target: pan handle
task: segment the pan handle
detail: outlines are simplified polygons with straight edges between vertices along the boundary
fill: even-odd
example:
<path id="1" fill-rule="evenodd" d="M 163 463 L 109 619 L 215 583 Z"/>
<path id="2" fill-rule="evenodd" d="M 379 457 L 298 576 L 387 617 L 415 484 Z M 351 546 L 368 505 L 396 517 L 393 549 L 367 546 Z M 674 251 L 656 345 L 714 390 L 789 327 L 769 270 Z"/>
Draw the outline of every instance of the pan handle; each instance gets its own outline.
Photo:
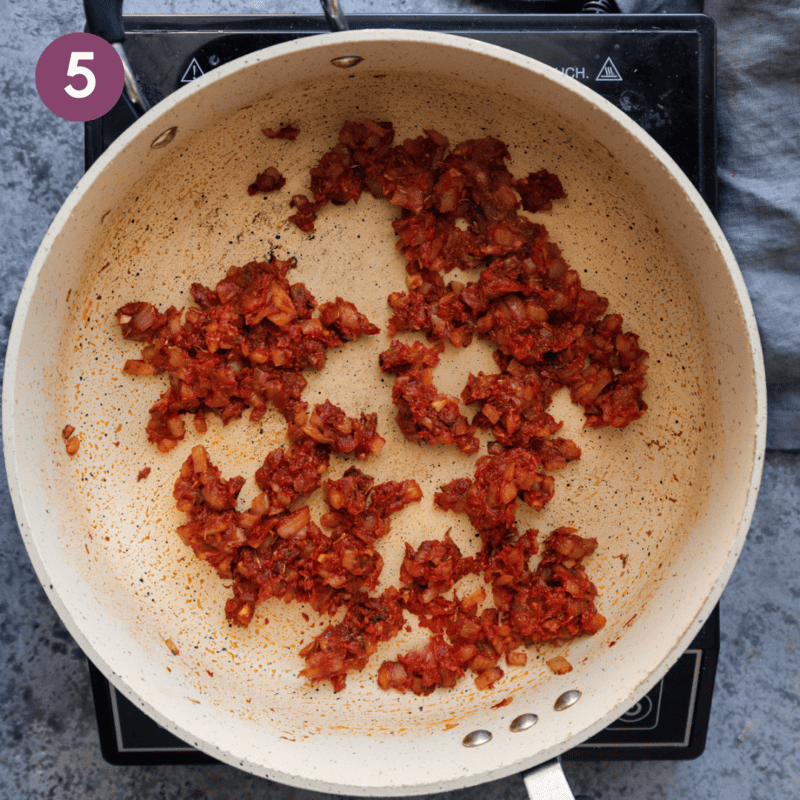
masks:
<path id="1" fill-rule="evenodd" d="M 349 25 L 338 0 L 321 0 L 322 7 L 330 27 L 333 32 L 349 30 Z"/>
<path id="2" fill-rule="evenodd" d="M 98 36 L 112 44 L 119 55 L 124 68 L 124 93 L 136 117 L 139 117 L 152 107 L 140 87 L 124 51 L 125 32 L 122 17 L 123 0 L 84 0 L 84 8 L 87 20 L 87 31 Z M 332 32 L 349 30 L 349 25 L 338 0 L 320 0 Z"/>
<path id="3" fill-rule="evenodd" d="M 84 0 L 84 8 L 87 20 L 87 28 L 89 32 L 102 38 L 111 43 L 119 55 L 123 65 L 124 73 L 125 95 L 137 117 L 145 113 L 151 106 L 141 89 L 126 56 L 123 46 L 125 38 L 125 32 L 122 17 L 122 10 L 123 0 Z"/>
<path id="4" fill-rule="evenodd" d="M 125 39 L 125 33 L 122 21 L 122 10 L 123 0 L 84 0 L 84 6 L 87 22 L 88 32 L 101 37 L 112 44 L 118 43 L 122 44 Z"/>
<path id="5" fill-rule="evenodd" d="M 591 800 L 591 798 L 573 795 L 561 766 L 560 760 L 556 758 L 539 765 L 523 774 L 523 781 L 530 800 Z"/>

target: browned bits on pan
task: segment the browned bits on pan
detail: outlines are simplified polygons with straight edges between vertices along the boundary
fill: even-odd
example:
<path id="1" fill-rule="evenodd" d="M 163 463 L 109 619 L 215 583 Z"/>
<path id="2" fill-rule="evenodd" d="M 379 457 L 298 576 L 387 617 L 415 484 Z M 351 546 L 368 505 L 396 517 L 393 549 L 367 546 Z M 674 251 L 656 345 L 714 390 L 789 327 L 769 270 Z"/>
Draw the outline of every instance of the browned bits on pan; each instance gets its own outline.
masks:
<path id="1" fill-rule="evenodd" d="M 474 680 L 476 688 L 483 690 L 491 688 L 504 674 L 503 670 L 498 667 L 492 667 L 478 675 Z"/>
<path id="2" fill-rule="evenodd" d="M 272 597 L 307 602 L 317 613 L 331 615 L 346 606 L 345 626 L 326 630 L 301 652 L 309 667 L 301 673 L 312 681 L 329 680 L 336 690 L 344 687 L 347 671 L 363 668 L 375 645 L 397 632 L 404 622 L 396 590 L 379 601 L 366 594 L 377 587 L 384 561 L 373 545 L 389 531 L 389 517 L 422 496 L 418 485 L 412 480 L 374 485 L 374 479 L 351 466 L 339 480 L 328 480 L 321 484 L 328 510 L 316 524 L 307 505 L 290 510 L 286 507 L 319 487 L 331 453 L 342 444 L 335 436 L 323 443 L 307 435 L 301 426 L 290 426 L 290 448 L 285 452 L 281 447 L 269 455 L 255 477 L 261 491 L 247 511 L 236 511 L 237 497 L 245 481 L 241 477 L 224 480 L 201 444 L 196 446 L 183 466 L 174 491 L 178 509 L 189 519 L 177 530 L 183 541 L 194 549 L 196 556 L 212 565 L 223 579 L 233 579 L 233 596 L 226 603 L 226 617 L 235 625 L 248 626 L 259 603 Z M 362 436 L 355 428 L 363 421 L 345 417 L 335 406 L 328 404 L 316 408 L 346 439 L 344 453 L 357 453 L 352 436 L 370 443 L 374 434 L 362 428 Z M 363 651 L 351 659 L 343 655 L 355 630 L 363 641 Z M 390 626 L 380 626 L 384 610 L 393 618 Z M 373 444 L 367 444 L 364 452 L 372 452 Z"/>
<path id="3" fill-rule="evenodd" d="M 62 438 L 64 439 L 66 452 L 70 456 L 74 456 L 77 452 L 80 445 L 80 441 L 78 436 L 74 435 L 75 429 L 73 426 L 68 424 L 62 429 Z"/>
<path id="4" fill-rule="evenodd" d="M 285 178 L 274 166 L 270 166 L 264 171 L 257 175 L 255 182 L 248 187 L 248 194 L 252 196 L 259 192 L 266 193 L 276 191 L 284 186 L 286 182 Z"/>
<path id="5" fill-rule="evenodd" d="M 571 672 L 573 668 L 569 661 L 562 655 L 558 655 L 546 661 L 546 663 L 553 672 L 558 675 L 563 675 Z"/>
<path id="6" fill-rule="evenodd" d="M 152 407 L 146 428 L 149 439 L 164 453 L 170 450 L 185 436 L 184 412 L 192 413 L 195 431 L 206 431 L 206 415 L 213 412 L 225 425 L 241 416 L 249 406 L 251 421 L 260 421 L 271 404 L 292 424 L 305 404 L 300 400 L 306 383 L 302 370 L 323 368 L 327 351 L 380 331 L 352 303 L 339 297 L 319 305 L 303 283 L 290 284 L 286 276 L 296 262 L 274 258 L 267 262 L 254 262 L 231 268 L 213 289 L 194 282 L 190 292 L 197 305 L 181 310 L 171 307 L 162 312 L 146 301 L 134 301 L 121 306 L 116 313 L 123 337 L 141 344 L 141 358 L 127 360 L 123 370 L 130 375 L 153 375 L 167 372 L 171 384 Z M 372 436 L 368 447 L 377 448 L 379 440 Z"/>
<path id="7" fill-rule="evenodd" d="M 151 471 L 151 467 L 145 467 L 138 472 L 137 478 L 137 482 L 141 481 L 147 478 Z"/>
<path id="8" fill-rule="evenodd" d="M 291 124 L 281 126 L 276 130 L 269 128 L 262 128 L 262 133 L 268 138 L 294 141 L 300 133 L 300 129 Z"/>
<path id="9" fill-rule="evenodd" d="M 479 448 L 479 441 L 474 434 L 475 429 L 460 412 L 458 400 L 451 396 L 440 393 L 433 383 L 432 367 L 436 365 L 444 346 L 440 344 L 435 348 L 428 348 L 417 341 L 411 347 L 394 340 L 389 349 L 380 355 L 381 371 L 396 373 L 392 394 L 393 402 L 398 407 L 397 424 L 410 441 L 422 441 L 432 445 L 456 445 L 462 453 L 475 454 Z"/>
<path id="10" fill-rule="evenodd" d="M 328 203 L 341 204 L 357 200 L 365 190 L 402 210 L 392 226 L 398 237 L 396 247 L 407 259 L 408 291 L 390 294 L 389 303 L 395 312 L 389 323 L 390 336 L 402 330 L 423 332 L 430 341 L 449 340 L 455 347 L 467 346 L 474 336 L 494 342 L 502 373 L 532 372 L 554 388 L 567 386 L 573 401 L 586 409 L 586 426 L 623 428 L 645 412 L 644 391 L 647 353 L 638 346 L 638 335 L 624 331 L 620 314 L 607 314 L 608 300 L 583 287 L 578 273 L 568 265 L 543 226 L 518 212 L 545 212 L 566 195 L 558 177 L 542 170 L 517 180 L 504 163 L 511 157 L 505 144 L 494 137 L 465 141 L 451 148 L 447 138 L 433 130 L 395 146 L 393 124 L 366 119 L 362 124 L 347 121 L 340 130 L 339 141 L 310 171 L 311 198 L 296 194 L 290 204 L 298 212 L 289 217 L 303 231 L 313 231 L 318 212 Z M 476 282 L 445 281 L 443 275 L 457 268 L 463 271 L 482 269 Z"/>
<path id="11" fill-rule="evenodd" d="M 437 557 L 443 566 L 453 561 L 452 572 L 482 571 L 486 582 L 491 584 L 493 606 L 482 608 L 487 593 L 483 590 L 459 601 L 456 596 L 451 600 L 438 593 L 445 586 L 438 581 L 442 568 L 432 561 L 432 567 L 418 568 L 420 559 L 407 550 L 406 573 L 420 576 L 402 593 L 404 606 L 418 616 L 420 625 L 431 630 L 432 636 L 425 645 L 382 664 L 378 673 L 379 687 L 427 695 L 439 687 L 452 687 L 469 670 L 477 674 L 474 685 L 482 690 L 491 688 L 504 674 L 499 662 L 504 655 L 508 666 L 523 666 L 528 660 L 522 647 L 542 643 L 562 643 L 581 635 L 597 633 L 606 622 L 595 608 L 596 587 L 587 577 L 581 561 L 595 550 L 596 541 L 579 537 L 570 528 L 559 528 L 545 540 L 542 557 L 536 569 L 530 569 L 529 560 L 537 551 L 536 530 L 484 549 L 470 569 L 458 564 L 457 547 L 447 560 Z"/>
<path id="12" fill-rule="evenodd" d="M 380 642 L 387 641 L 394 637 L 403 626 L 405 622 L 397 588 L 389 587 L 378 597 L 368 597 L 364 592 L 357 595 L 350 604 L 342 622 L 329 627 L 300 652 L 308 665 L 299 673 L 313 683 L 328 679 L 336 692 L 344 688 L 347 672 L 362 670 Z"/>
<path id="13" fill-rule="evenodd" d="M 180 654 L 179 650 L 171 639 L 166 639 L 164 643 L 173 655 L 176 656 Z"/>

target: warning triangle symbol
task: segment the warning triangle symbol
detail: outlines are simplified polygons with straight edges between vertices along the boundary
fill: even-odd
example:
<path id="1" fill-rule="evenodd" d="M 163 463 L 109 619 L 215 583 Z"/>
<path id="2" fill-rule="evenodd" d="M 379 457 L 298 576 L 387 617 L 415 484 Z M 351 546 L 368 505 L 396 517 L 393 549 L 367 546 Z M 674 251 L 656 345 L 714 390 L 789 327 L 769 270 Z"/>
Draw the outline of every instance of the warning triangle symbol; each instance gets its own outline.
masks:
<path id="1" fill-rule="evenodd" d="M 601 68 L 595 80 L 598 81 L 622 81 L 622 78 L 618 70 L 611 57 L 608 57 Z"/>
<path id="2" fill-rule="evenodd" d="M 188 83 L 198 78 L 204 74 L 196 58 L 193 58 L 183 75 L 180 81 L 182 83 Z"/>

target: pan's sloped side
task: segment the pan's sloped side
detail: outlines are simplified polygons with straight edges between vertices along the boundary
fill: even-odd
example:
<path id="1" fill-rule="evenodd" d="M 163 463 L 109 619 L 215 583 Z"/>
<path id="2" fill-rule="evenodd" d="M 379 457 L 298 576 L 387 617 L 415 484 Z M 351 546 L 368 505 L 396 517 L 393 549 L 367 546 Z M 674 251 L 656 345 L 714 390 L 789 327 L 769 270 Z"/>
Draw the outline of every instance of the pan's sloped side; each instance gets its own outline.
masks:
<path id="1" fill-rule="evenodd" d="M 753 316 L 737 267 L 711 215 L 671 161 L 620 113 L 552 69 L 487 45 L 439 35 L 376 31 L 329 35 L 273 48 L 221 68 L 165 101 L 121 137 L 81 182 L 49 231 L 26 282 L 12 332 L 4 386 L 4 444 L 17 517 L 38 575 L 72 634 L 113 683 L 165 727 L 223 761 L 285 783 L 328 791 L 367 795 L 403 795 L 454 789 L 516 772 L 571 748 L 624 711 L 666 671 L 713 607 L 739 554 L 753 508 L 764 441 L 763 372 Z M 546 512 L 524 520 L 543 531 L 570 523 L 601 541 L 590 565 L 609 624 L 601 633 L 566 648 L 575 672 L 555 677 L 544 665 L 546 650 L 484 694 L 469 682 L 423 699 L 376 690 L 376 666 L 415 641 L 416 631 L 382 648 L 363 675 L 351 677 L 344 693 L 308 688 L 298 676 L 297 640 L 310 634 L 298 609 L 271 604 L 247 631 L 230 629 L 220 613 L 227 592 L 210 569 L 189 558 L 173 530 L 181 520 L 171 501 L 173 477 L 194 441 L 203 441 L 226 475 L 247 474 L 282 437 L 280 421 L 269 416 L 258 430 L 244 421 L 187 441 L 165 457 L 155 453 L 140 429 L 162 379 L 131 379 L 118 369 L 136 350 L 119 338 L 113 312 L 124 301 L 147 298 L 178 305 L 192 279 L 213 284 L 229 266 L 274 253 L 298 257 L 297 276 L 322 300 L 348 295 L 384 327 L 387 291 L 403 288 L 403 264 L 385 230 L 392 211 L 369 198 L 323 215 L 312 238 L 286 225 L 286 199 L 305 186 L 307 167 L 332 144 L 343 120 L 360 115 L 392 120 L 401 136 L 416 136 L 426 127 L 441 129 L 452 141 L 492 133 L 509 142 L 514 172 L 546 168 L 562 176 L 570 198 L 543 220 L 588 287 L 605 293 L 651 353 L 647 416 L 624 431 L 582 431 L 580 415 L 561 397 L 566 433 L 580 443 L 584 457 L 557 477 L 557 496 Z M 337 400 L 352 414 L 364 404 L 379 412 L 388 447 L 367 469 L 380 480 L 415 475 L 429 498 L 444 481 L 471 472 L 468 458 L 415 449 L 409 454 L 391 422 L 395 413 L 374 359 L 387 342 L 386 333 L 331 356 L 330 369 L 310 378 L 309 392 Z M 403 539 L 440 538 L 449 525 L 465 548 L 473 533 L 459 520 L 426 504 L 403 513 L 383 549 L 387 576 L 395 574 Z M 493 369 L 488 349 L 449 354 L 438 377 L 444 390 L 457 395 L 468 371 Z M 243 191 L 255 173 L 279 159 L 287 174 L 286 195 L 266 202 Z M 259 128 L 297 121 L 303 134 L 295 143 L 266 142 Z M 82 449 L 70 460 L 59 434 L 66 423 L 76 426 Z M 468 750 L 461 740 L 478 727 L 493 733 L 488 744 Z M 556 712 L 555 700 L 569 688 L 583 692 L 578 704 Z M 538 725 L 517 733 L 509 725 L 520 713 L 537 713 Z M 166 149 L 150 149 L 158 134 L 176 125 L 178 135 Z M 333 65 L 333 58 L 358 55 L 362 61 L 347 70 Z M 135 481 L 143 466 L 153 466 L 147 481 Z"/>

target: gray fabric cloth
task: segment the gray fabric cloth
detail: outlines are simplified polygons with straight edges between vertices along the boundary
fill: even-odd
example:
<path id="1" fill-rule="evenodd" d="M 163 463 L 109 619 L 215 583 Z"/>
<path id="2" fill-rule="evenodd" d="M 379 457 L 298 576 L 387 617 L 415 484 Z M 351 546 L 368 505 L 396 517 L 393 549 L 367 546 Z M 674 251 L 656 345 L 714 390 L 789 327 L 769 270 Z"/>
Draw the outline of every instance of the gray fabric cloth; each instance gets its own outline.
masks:
<path id="1" fill-rule="evenodd" d="M 704 3 L 690 0 L 616 0 L 621 11 L 628 13 L 705 11 L 717 24 L 717 44 L 719 221 L 740 265 L 755 311 L 763 348 L 768 386 L 768 448 L 800 449 L 800 4 L 786 0 L 708 0 Z"/>
<path id="2" fill-rule="evenodd" d="M 769 395 L 768 447 L 800 449 L 800 4 L 783 0 L 752 0 L 748 2 L 707 1 L 705 10 L 718 24 L 719 220 L 741 267 L 754 306 L 764 352 Z"/>

